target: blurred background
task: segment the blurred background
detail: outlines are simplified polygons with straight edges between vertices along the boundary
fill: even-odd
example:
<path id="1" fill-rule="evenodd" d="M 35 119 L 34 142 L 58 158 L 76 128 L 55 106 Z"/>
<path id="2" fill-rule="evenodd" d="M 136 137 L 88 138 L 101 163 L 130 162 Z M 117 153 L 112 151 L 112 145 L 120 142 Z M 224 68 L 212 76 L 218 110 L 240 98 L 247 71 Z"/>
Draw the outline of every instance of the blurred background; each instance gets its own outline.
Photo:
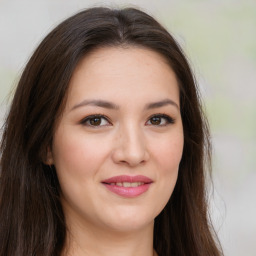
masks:
<path id="1" fill-rule="evenodd" d="M 222 244 L 226 256 L 256 256 L 256 129 L 256 0 L 248 0 L 159 0 L 155 1 L 141 0 L 120 1 L 116 0 L 109 1 L 69 0 L 0 0 L 0 124 L 2 123 L 10 102 L 10 98 L 25 65 L 32 52 L 46 34 L 62 20 L 84 8 L 102 5 L 113 7 L 137 6 L 157 18 L 174 36 L 180 43 L 188 56 L 200 86 L 211 128 L 214 149 L 213 170 L 214 187 L 211 198 L 211 211 L 213 222 Z"/>

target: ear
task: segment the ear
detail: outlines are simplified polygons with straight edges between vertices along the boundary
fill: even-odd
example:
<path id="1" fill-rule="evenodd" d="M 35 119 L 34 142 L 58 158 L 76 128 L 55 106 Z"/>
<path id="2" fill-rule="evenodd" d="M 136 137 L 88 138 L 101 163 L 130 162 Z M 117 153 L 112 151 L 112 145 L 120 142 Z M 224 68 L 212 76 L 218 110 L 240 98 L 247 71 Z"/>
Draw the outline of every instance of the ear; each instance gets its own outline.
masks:
<path id="1" fill-rule="evenodd" d="M 44 163 L 47 165 L 54 165 L 54 163 L 52 150 L 48 145 L 47 149 L 46 156 Z"/>

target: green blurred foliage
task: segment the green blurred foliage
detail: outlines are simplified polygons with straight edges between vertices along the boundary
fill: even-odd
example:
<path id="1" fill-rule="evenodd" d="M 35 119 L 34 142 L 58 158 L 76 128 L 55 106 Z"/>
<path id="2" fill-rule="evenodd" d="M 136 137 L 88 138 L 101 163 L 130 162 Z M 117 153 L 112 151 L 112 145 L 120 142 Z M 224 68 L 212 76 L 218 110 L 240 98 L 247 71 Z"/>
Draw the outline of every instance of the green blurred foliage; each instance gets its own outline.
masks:
<path id="1" fill-rule="evenodd" d="M 187 1 L 174 2 L 161 11 L 162 21 L 171 32 L 173 32 L 177 39 L 182 44 L 185 51 L 191 61 L 193 67 L 205 100 L 207 114 L 210 122 L 213 138 L 219 138 L 223 136 L 232 137 L 232 143 L 229 140 L 220 142 L 227 145 L 227 150 L 231 147 L 237 147 L 237 152 L 233 152 L 239 157 L 239 150 L 243 150 L 247 153 L 236 166 L 232 166 L 233 173 L 246 172 L 256 171 L 256 161 L 255 157 L 256 153 L 256 41 L 256 1 Z M 224 166 L 224 162 L 232 161 L 232 150 L 230 150 L 230 156 L 228 151 L 225 160 L 218 154 L 215 160 L 217 162 L 216 166 L 220 168 L 222 173 L 227 171 Z"/>

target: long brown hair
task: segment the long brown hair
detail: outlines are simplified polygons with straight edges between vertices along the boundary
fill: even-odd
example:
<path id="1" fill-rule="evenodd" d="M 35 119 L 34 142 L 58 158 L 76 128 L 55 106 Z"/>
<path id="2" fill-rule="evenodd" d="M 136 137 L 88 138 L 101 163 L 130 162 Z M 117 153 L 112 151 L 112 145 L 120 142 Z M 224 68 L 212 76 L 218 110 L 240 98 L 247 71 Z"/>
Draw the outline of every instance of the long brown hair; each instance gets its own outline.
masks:
<path id="1" fill-rule="evenodd" d="M 21 77 L 11 105 L 10 111 L 5 123 L 1 145 L 0 212 L 0 256 L 57 256 L 61 254 L 65 242 L 66 234 L 65 220 L 60 200 L 60 188 L 54 167 L 50 167 L 44 164 L 47 148 L 51 144 L 56 120 L 61 113 L 67 96 L 67 91 L 72 74 L 78 63 L 87 53 L 98 47 L 109 46 L 136 46 L 145 47 L 161 54 L 167 60 L 174 71 L 179 82 L 181 113 L 184 130 L 184 149 L 179 171 L 177 183 L 173 193 L 165 208 L 155 220 L 154 233 L 154 247 L 160 256 L 175 255 L 217 256 L 222 254 L 208 217 L 205 181 L 206 167 L 210 165 L 211 148 L 207 124 L 202 111 L 196 83 L 184 54 L 175 40 L 159 23 L 150 16 L 139 10 L 130 8 L 120 10 L 104 8 L 92 8 L 81 12 L 64 21 L 51 32 L 42 42 L 29 60 Z"/>

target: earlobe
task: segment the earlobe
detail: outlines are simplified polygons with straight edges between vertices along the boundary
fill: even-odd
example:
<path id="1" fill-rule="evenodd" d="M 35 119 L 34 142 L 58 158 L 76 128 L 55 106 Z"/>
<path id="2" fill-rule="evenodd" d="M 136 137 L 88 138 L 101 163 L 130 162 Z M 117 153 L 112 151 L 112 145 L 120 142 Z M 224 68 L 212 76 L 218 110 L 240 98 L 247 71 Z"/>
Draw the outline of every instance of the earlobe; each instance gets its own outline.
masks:
<path id="1" fill-rule="evenodd" d="M 46 157 L 44 163 L 47 165 L 54 165 L 53 156 L 52 151 L 50 147 L 47 147 Z"/>

